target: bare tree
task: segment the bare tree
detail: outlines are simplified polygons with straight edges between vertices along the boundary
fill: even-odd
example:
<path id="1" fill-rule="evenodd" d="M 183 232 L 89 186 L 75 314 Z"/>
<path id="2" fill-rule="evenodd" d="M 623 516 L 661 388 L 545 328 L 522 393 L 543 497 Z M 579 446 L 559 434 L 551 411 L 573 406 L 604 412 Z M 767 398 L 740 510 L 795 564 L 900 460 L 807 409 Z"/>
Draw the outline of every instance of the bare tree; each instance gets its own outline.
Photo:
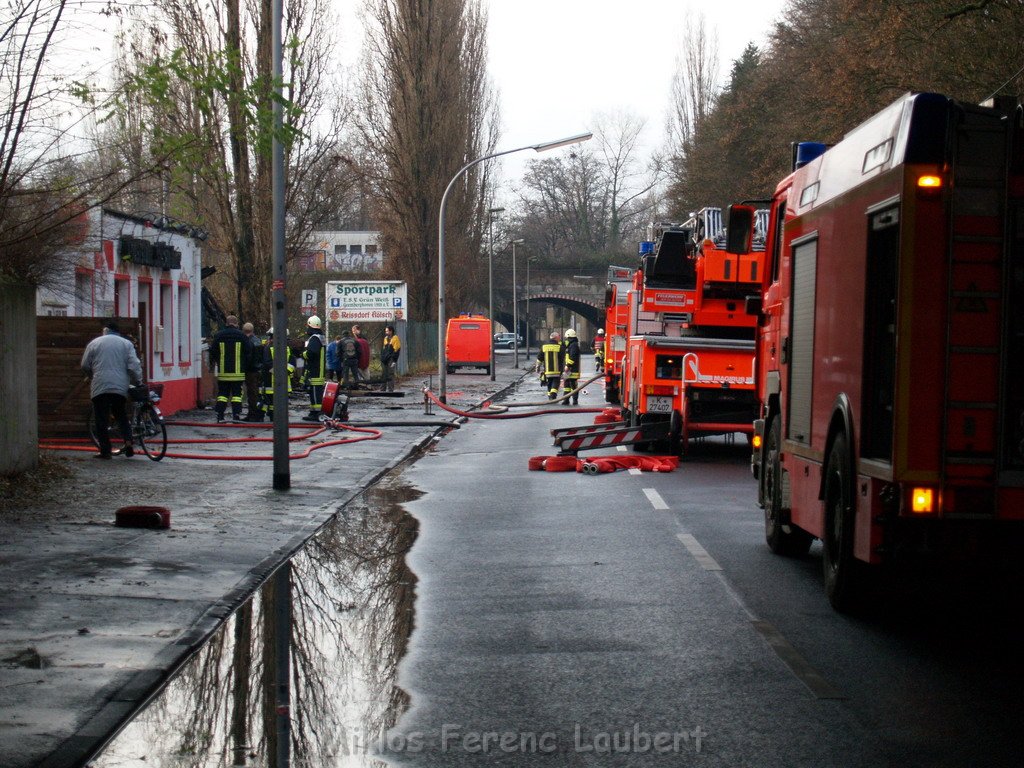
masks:
<path id="1" fill-rule="evenodd" d="M 103 203 L 134 179 L 147 176 L 159 165 L 159 160 L 134 168 L 130 176 L 86 161 L 79 154 L 87 120 L 108 107 L 106 100 L 86 84 L 92 73 L 80 68 L 74 80 L 56 71 L 55 59 L 59 59 L 71 29 L 88 35 L 89 14 L 95 15 L 95 8 L 69 10 L 66 0 L 12 0 L 0 25 L 0 274 L 8 279 L 33 284 L 50 283 L 60 275 L 71 251 L 66 247 L 85 236 L 84 212 L 91 206 Z"/>
<path id="2" fill-rule="evenodd" d="M 620 111 L 616 113 L 602 113 L 597 116 L 594 128 L 599 153 L 604 162 L 609 214 L 607 248 L 614 252 L 622 248 L 624 236 L 635 234 L 641 226 L 638 221 L 651 213 L 658 196 L 651 194 L 662 179 L 662 168 L 656 157 L 645 166 L 640 163 L 641 137 L 647 122 L 634 114 Z"/>
<path id="3" fill-rule="evenodd" d="M 557 157 L 534 161 L 528 164 L 519 199 L 519 219 L 514 228 L 547 269 L 562 267 L 578 271 L 588 267 L 600 267 L 621 259 L 625 243 L 637 240 L 658 203 L 656 188 L 662 177 L 657 160 L 643 164 L 640 154 L 644 121 L 631 113 L 619 112 L 598 115 L 594 120 L 595 148 L 577 150 Z"/>
<path id="4" fill-rule="evenodd" d="M 160 23 L 149 24 L 143 37 L 136 36 L 128 71 L 136 102 L 122 102 L 122 115 L 143 107 L 153 114 L 148 140 L 151 146 L 175 148 L 175 162 L 164 171 L 170 186 L 169 212 L 176 217 L 198 223 L 210 231 L 208 260 L 225 274 L 218 286 L 222 302 L 247 319 L 264 323 L 270 320 L 271 240 L 271 188 L 270 151 L 274 134 L 272 117 L 275 87 L 271 77 L 270 0 L 229 0 L 222 6 L 210 6 L 194 0 L 159 0 Z M 302 250 L 314 225 L 326 217 L 337 198 L 349 193 L 359 180 L 350 163 L 343 132 L 350 113 L 348 102 L 337 88 L 332 57 L 332 19 L 327 0 L 299 0 L 286 4 L 283 97 L 286 124 L 280 138 L 286 146 L 286 182 L 287 242 L 290 256 Z"/>
<path id="5" fill-rule="evenodd" d="M 409 283 L 410 311 L 416 320 L 436 315 L 437 220 L 441 197 L 450 179 L 466 162 L 492 152 L 497 138 L 497 111 L 494 94 L 486 74 L 486 14 L 480 0 L 372 0 L 368 4 L 366 53 L 363 70 L 361 130 L 368 162 L 365 168 L 375 200 L 374 215 L 380 229 L 387 273 Z M 486 217 L 490 171 L 486 166 L 476 166 L 464 175 L 448 199 L 446 232 L 449 236 L 446 257 L 451 274 L 463 276 L 445 290 L 454 307 L 467 298 L 479 272 L 479 254 Z"/>
<path id="6" fill-rule="evenodd" d="M 681 52 L 677 55 L 671 90 L 667 131 L 672 157 L 685 152 L 686 147 L 692 144 L 699 125 L 713 111 L 719 86 L 720 73 L 718 36 L 716 31 L 709 31 L 703 13 L 695 15 L 689 11 L 685 18 L 680 44 Z"/>

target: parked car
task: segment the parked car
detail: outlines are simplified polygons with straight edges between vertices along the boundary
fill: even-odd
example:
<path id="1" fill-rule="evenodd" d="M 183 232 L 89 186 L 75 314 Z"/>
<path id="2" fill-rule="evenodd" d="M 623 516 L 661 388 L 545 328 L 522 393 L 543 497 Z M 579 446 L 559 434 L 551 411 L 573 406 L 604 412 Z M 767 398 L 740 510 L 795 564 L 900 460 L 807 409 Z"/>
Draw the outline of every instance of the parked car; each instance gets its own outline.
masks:
<path id="1" fill-rule="evenodd" d="M 518 346 L 523 346 L 523 337 L 510 332 L 506 333 L 500 333 L 494 334 L 494 347 L 513 349 L 518 341 Z"/>

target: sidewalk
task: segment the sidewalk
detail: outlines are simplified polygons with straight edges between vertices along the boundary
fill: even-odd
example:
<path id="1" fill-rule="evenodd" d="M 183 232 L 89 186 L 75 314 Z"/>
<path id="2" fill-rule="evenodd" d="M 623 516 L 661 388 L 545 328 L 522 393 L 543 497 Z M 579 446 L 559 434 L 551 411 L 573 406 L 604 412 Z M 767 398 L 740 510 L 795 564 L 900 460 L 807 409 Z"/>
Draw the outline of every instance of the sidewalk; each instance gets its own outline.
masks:
<path id="1" fill-rule="evenodd" d="M 57 499 L 0 513 L 0 763 L 5 768 L 79 766 L 170 677 L 252 591 L 353 497 L 445 429 L 441 426 L 380 427 L 381 438 L 315 450 L 308 458 L 290 461 L 291 491 L 271 491 L 272 461 L 213 461 L 167 458 L 157 464 L 141 456 L 94 462 L 89 453 L 61 453 L 73 474 Z M 270 431 L 251 426 L 215 427 L 212 410 L 177 414 L 170 420 L 168 452 L 271 455 L 271 442 L 202 445 L 176 445 L 173 440 L 191 437 L 270 437 Z M 424 415 L 421 375 L 403 381 L 404 398 L 359 397 L 350 402 L 351 422 L 454 422 L 453 416 L 435 407 L 433 416 Z M 448 376 L 448 403 L 463 410 L 481 403 L 520 378 L 510 364 L 498 367 L 495 382 L 480 374 Z M 114 527 L 114 510 L 127 504 L 157 504 L 171 509 L 171 530 L 143 530 Z M 299 400 L 291 400 L 293 423 L 307 412 Z M 210 421 L 210 428 L 175 426 L 173 421 Z M 317 436 L 313 442 L 352 436 L 344 433 Z M 294 443 L 293 455 L 309 445 Z"/>

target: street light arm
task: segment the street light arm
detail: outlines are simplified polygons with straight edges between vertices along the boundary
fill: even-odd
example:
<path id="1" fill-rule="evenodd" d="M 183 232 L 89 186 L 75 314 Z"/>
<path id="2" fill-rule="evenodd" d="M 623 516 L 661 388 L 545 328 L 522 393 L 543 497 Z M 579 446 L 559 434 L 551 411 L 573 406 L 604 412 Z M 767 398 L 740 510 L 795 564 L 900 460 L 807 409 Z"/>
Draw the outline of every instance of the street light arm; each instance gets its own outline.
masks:
<path id="1" fill-rule="evenodd" d="M 550 142 L 524 146 L 489 154 L 468 162 L 456 172 L 447 185 L 442 196 L 439 213 L 438 252 L 438 352 L 440 401 L 446 402 L 446 385 L 447 363 L 444 347 L 445 335 L 445 299 L 444 295 L 445 273 L 445 237 L 444 224 L 448 196 L 458 179 L 469 169 L 487 160 L 530 149 L 540 152 L 586 141 L 592 138 L 592 133 L 585 133 Z"/>
<path id="2" fill-rule="evenodd" d="M 538 152 L 541 152 L 590 140 L 594 133 L 588 132 L 563 139 L 531 146 L 531 148 Z"/>

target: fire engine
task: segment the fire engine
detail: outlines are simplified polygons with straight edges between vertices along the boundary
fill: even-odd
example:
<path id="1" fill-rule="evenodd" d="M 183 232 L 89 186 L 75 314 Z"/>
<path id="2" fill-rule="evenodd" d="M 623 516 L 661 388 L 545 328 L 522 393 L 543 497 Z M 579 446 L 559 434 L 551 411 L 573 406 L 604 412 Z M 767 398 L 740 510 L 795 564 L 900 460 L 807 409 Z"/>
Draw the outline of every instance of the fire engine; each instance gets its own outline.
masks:
<path id="1" fill-rule="evenodd" d="M 866 568 L 923 549 L 974 547 L 1011 532 L 1005 521 L 1024 519 L 1024 163 L 1020 107 L 1013 101 L 974 107 L 931 93 L 907 94 L 859 126 L 835 146 L 797 145 L 793 173 L 778 185 L 771 204 L 766 266 L 761 295 L 748 308 L 758 316 L 760 418 L 756 421 L 752 468 L 757 478 L 768 546 L 776 553 L 802 556 L 815 538 L 822 540 L 825 591 L 836 610 L 848 610 L 862 594 Z M 743 250 L 749 237 L 751 209 L 737 206 L 729 225 L 730 250 Z"/>
<path id="2" fill-rule="evenodd" d="M 653 247 L 641 245 L 641 266 L 634 275 L 628 299 L 626 348 L 620 378 L 621 403 L 625 419 L 633 426 L 669 421 L 668 451 L 676 453 L 685 449 L 690 438 L 739 432 L 751 434 L 753 419 L 758 415 L 754 373 L 754 331 L 757 319 L 746 311 L 746 297 L 760 288 L 764 241 L 752 237 L 749 249 L 741 254 L 727 252 L 720 208 L 703 208 L 682 225 L 668 224 L 652 225 L 649 232 Z M 767 222 L 765 210 L 763 217 L 755 212 L 753 221 L 762 225 L 757 234 L 763 234 Z"/>
<path id="3" fill-rule="evenodd" d="M 631 268 L 612 265 L 608 267 L 608 278 L 605 297 L 604 385 L 606 402 L 616 404 L 620 403 L 618 388 L 626 345 L 628 307 L 627 302 L 635 270 Z"/>

